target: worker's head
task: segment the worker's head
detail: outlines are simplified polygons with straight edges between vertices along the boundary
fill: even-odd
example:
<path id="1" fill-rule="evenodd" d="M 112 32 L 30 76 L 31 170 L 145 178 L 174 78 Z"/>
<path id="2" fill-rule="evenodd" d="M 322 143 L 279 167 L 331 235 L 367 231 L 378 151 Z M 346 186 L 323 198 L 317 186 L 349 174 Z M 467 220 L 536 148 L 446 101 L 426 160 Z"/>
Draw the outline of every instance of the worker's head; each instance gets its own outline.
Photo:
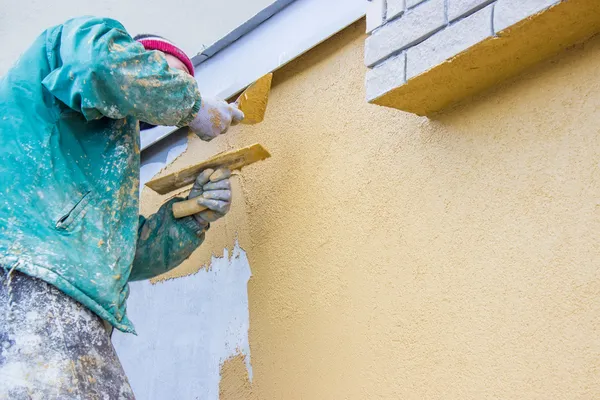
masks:
<path id="1" fill-rule="evenodd" d="M 146 50 L 154 50 L 161 51 L 164 55 L 169 66 L 194 76 L 194 70 L 192 62 L 184 52 L 168 40 L 160 36 L 153 34 L 139 34 L 134 37 L 134 39 L 142 44 Z M 141 131 L 153 128 L 156 126 L 140 120 L 140 129 Z"/>
<path id="2" fill-rule="evenodd" d="M 194 70 L 192 62 L 186 54 L 174 44 L 168 40 L 160 36 L 152 34 L 142 34 L 134 36 L 134 39 L 142 44 L 146 50 L 157 50 L 163 53 L 167 61 L 168 65 L 172 68 L 180 70 L 194 76 Z"/>

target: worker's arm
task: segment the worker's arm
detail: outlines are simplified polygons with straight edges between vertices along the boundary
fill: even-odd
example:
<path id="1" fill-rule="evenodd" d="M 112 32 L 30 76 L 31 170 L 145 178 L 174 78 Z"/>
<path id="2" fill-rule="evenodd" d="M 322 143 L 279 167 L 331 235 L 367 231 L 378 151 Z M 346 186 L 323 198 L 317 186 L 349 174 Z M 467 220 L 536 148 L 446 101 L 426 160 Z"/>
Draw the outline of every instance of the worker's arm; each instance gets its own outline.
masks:
<path id="1" fill-rule="evenodd" d="M 132 269 L 129 279 L 131 281 L 149 279 L 172 269 L 188 258 L 195 249 L 204 241 L 205 231 L 209 229 L 211 223 L 221 218 L 229 211 L 231 203 L 231 187 L 229 178 L 232 172 L 227 169 L 222 168 L 217 170 L 207 169 L 199 174 L 187 199 L 194 199 L 207 209 L 194 215 L 178 219 L 174 218 L 172 211 L 172 204 L 183 199 L 173 199 L 162 206 L 157 213 L 147 219 L 140 217 L 137 246 Z"/>
<path id="2" fill-rule="evenodd" d="M 146 51 L 142 45 L 132 39 L 119 22 L 106 18 L 83 17 L 70 20 L 49 34 L 48 43 L 49 63 L 57 66 L 42 82 L 49 92 L 70 108 L 83 114 L 88 121 L 104 117 L 119 119 L 129 116 L 154 125 L 170 125 L 183 126 L 191 122 L 198 112 L 201 104 L 200 94 L 196 82 L 190 75 L 169 67 L 164 56 L 159 51 Z"/>
<path id="3" fill-rule="evenodd" d="M 190 256 L 193 251 L 204 241 L 206 227 L 201 225 L 191 216 L 179 219 L 175 219 L 172 212 L 172 204 L 183 199 L 172 199 L 161 207 L 158 211 L 147 219 L 141 216 L 138 231 L 138 237 L 136 251 L 132 269 L 129 279 L 131 281 L 149 279 L 173 269 Z"/>

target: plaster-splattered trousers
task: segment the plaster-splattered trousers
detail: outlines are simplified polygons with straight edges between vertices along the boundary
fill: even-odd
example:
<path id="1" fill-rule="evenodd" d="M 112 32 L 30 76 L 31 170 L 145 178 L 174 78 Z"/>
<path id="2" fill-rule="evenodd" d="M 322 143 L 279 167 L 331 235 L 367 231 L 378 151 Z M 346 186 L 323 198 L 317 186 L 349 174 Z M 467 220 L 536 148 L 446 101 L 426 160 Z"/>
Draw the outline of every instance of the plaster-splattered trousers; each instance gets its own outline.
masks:
<path id="1" fill-rule="evenodd" d="M 89 310 L 51 285 L 41 280 L 23 274 L 15 270 L 9 272 L 0 267 L 0 400 L 48 400 L 52 399 L 69 400 L 130 400 L 135 398 L 121 365 L 116 355 L 103 321 Z"/>

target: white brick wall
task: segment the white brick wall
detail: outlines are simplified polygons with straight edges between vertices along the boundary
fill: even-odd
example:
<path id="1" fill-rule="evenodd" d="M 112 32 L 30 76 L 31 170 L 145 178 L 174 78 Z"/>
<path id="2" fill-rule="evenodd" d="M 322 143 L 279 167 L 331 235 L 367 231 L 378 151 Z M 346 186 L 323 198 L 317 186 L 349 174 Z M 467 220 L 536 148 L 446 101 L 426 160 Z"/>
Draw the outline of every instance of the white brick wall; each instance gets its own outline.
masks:
<path id="1" fill-rule="evenodd" d="M 400 54 L 387 60 L 374 68 L 368 71 L 366 77 L 366 85 L 367 89 L 366 94 L 367 101 L 370 101 L 387 92 L 391 88 L 399 86 L 405 83 L 405 68 L 406 60 L 405 53 Z"/>
<path id="2" fill-rule="evenodd" d="M 448 18 L 450 22 L 452 22 L 459 18 L 471 14 L 476 11 L 491 3 L 496 0 L 448 0 Z"/>
<path id="3" fill-rule="evenodd" d="M 365 56 L 365 62 L 367 66 L 372 66 L 393 54 L 418 42 L 421 41 L 445 25 L 445 13 L 444 0 L 429 0 L 404 13 L 402 17 L 386 24 L 372 34 L 366 41 Z"/>
<path id="4" fill-rule="evenodd" d="M 386 18 L 387 20 L 391 20 L 399 16 L 404 12 L 406 7 L 405 0 L 387 0 L 387 9 Z"/>
<path id="5" fill-rule="evenodd" d="M 409 8 L 413 7 L 418 4 L 423 2 L 425 0 L 407 0 L 407 8 Z"/>
<path id="6" fill-rule="evenodd" d="M 372 100 L 405 83 L 409 80 L 448 60 L 472 46 L 531 16 L 565 0 L 387 0 L 387 10 L 381 26 L 372 32 L 365 45 L 365 64 L 372 69 L 366 74 L 367 99 Z"/>
<path id="7" fill-rule="evenodd" d="M 421 43 L 407 50 L 407 64 L 406 79 L 409 79 L 420 74 L 469 48 L 473 45 L 493 35 L 494 33 L 491 26 L 493 6 L 489 6 L 459 21 Z"/>
<path id="8" fill-rule="evenodd" d="M 380 26 L 384 23 L 385 5 L 385 0 L 367 0 L 366 19 L 366 32 L 369 33 Z"/>

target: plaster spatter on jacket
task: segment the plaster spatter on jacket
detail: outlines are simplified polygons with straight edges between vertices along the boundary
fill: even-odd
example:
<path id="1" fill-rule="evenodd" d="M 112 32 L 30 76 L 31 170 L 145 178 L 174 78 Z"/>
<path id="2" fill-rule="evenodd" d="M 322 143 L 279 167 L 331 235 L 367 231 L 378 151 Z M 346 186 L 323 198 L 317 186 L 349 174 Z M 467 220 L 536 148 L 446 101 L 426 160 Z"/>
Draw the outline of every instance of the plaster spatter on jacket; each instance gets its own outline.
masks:
<path id="1" fill-rule="evenodd" d="M 134 41 L 117 21 L 101 18 L 81 17 L 49 29 L 40 36 L 6 75 L 0 79 L 0 170 L 0 190 L 3 195 L 0 210 L 0 267 L 13 268 L 51 283 L 121 330 L 132 332 L 133 326 L 126 316 L 127 283 L 131 278 L 142 279 L 164 273 L 187 257 L 204 239 L 191 219 L 176 220 L 170 216 L 168 204 L 147 220 L 138 218 L 139 163 L 140 153 L 138 120 L 158 125 L 186 125 L 196 114 L 200 105 L 200 97 L 195 80 L 186 74 L 170 68 L 160 52 L 145 51 L 142 45 Z M 147 240 L 138 240 L 138 233 L 148 221 L 152 221 Z"/>

